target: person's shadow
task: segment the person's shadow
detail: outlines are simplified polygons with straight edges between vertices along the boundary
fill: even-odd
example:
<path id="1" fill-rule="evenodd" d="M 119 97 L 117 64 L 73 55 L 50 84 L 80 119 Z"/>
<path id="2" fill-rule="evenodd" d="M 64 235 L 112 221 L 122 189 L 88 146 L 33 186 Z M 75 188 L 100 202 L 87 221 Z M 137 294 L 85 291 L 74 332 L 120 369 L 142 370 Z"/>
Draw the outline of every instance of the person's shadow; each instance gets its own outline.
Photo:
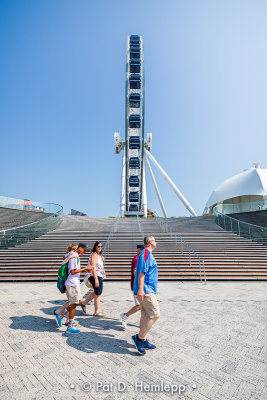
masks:
<path id="1" fill-rule="evenodd" d="M 123 329 L 121 322 L 117 319 L 115 319 L 108 317 L 95 317 L 83 314 L 84 318 L 76 318 L 81 326 L 83 326 L 90 329 L 96 330 L 100 330 L 104 331 L 109 330 L 124 331 L 124 327 Z M 126 325 L 130 326 L 137 327 L 137 325 L 127 323 L 129 324 Z"/>
<path id="2" fill-rule="evenodd" d="M 126 340 L 120 339 L 116 339 L 113 334 L 93 332 L 81 332 L 76 335 L 70 335 L 66 333 L 64 334 L 68 336 L 67 341 L 68 345 L 86 353 L 96 353 L 100 351 L 105 353 L 122 354 L 137 355 L 138 353 L 133 352 L 129 350 L 129 347 L 133 348 L 133 345 L 129 344 Z"/>
<path id="3" fill-rule="evenodd" d="M 92 317 L 93 309 L 88 312 L 90 313 L 84 314 L 81 309 L 78 305 L 75 311 L 75 319 L 79 322 L 80 326 L 83 326 L 87 328 L 93 329 L 108 330 L 112 329 L 120 331 L 124 330 L 120 321 L 120 320 L 108 317 Z M 45 308 L 41 308 L 42 312 L 47 315 L 53 316 L 53 312 L 56 307 L 47 307 Z M 138 328 L 138 325 L 129 323 L 126 324 L 129 326 Z M 81 316 L 83 318 L 77 318 Z M 50 303 L 55 303 L 54 301 Z"/>
<path id="4" fill-rule="evenodd" d="M 36 332 L 56 332 L 63 334 L 67 339 L 66 343 L 70 346 L 87 353 L 96 353 L 100 351 L 115 354 L 127 354 L 135 356 L 139 354 L 138 353 L 130 351 L 128 347 L 133 348 L 132 344 L 125 340 L 116 338 L 114 334 L 105 332 L 97 332 L 96 330 L 108 331 L 117 330 L 123 330 L 119 321 L 111 318 L 100 319 L 96 317 L 86 318 L 79 318 L 79 325 L 92 329 L 96 331 L 86 332 L 81 332 L 78 334 L 67 334 L 65 328 L 62 329 L 58 328 L 54 319 L 39 316 L 29 315 L 24 316 L 19 316 L 11 317 L 11 321 L 10 328 L 16 330 L 22 330 Z M 49 313 L 51 316 L 51 309 L 49 308 Z"/>
<path id="5" fill-rule="evenodd" d="M 54 319 L 37 316 L 31 315 L 26 315 L 24 316 L 19 316 L 11 317 L 12 322 L 10 326 L 11 329 L 25 330 L 29 331 L 40 332 L 53 332 L 57 329 L 56 323 Z"/>

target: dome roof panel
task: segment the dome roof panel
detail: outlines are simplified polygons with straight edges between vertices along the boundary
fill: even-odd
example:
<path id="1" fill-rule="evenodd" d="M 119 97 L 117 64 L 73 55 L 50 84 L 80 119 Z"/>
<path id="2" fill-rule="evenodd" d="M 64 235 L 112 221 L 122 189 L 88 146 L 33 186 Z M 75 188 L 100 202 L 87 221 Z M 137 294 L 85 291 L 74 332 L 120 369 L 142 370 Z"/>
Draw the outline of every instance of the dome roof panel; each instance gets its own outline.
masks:
<path id="1" fill-rule="evenodd" d="M 267 196 L 267 169 L 257 168 L 253 167 L 238 174 L 226 180 L 221 184 L 213 191 L 206 204 L 206 209 L 222 201 L 235 197 L 247 195 L 260 195 Z"/>

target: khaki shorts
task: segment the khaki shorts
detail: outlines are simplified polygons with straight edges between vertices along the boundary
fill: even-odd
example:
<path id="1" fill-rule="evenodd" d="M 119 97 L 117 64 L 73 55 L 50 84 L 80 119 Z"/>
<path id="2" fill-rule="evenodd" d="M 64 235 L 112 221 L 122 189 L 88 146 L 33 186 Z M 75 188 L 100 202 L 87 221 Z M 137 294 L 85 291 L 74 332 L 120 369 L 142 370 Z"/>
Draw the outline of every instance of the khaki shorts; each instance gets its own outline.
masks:
<path id="1" fill-rule="evenodd" d="M 144 299 L 140 304 L 141 308 L 141 312 L 144 312 L 150 319 L 152 318 L 156 318 L 160 317 L 160 311 L 159 307 L 158 302 L 154 293 L 150 293 L 145 295 Z"/>
<path id="2" fill-rule="evenodd" d="M 80 300 L 82 299 L 81 295 L 80 286 L 71 286 L 67 285 L 66 287 L 69 297 L 70 304 L 79 304 Z"/>

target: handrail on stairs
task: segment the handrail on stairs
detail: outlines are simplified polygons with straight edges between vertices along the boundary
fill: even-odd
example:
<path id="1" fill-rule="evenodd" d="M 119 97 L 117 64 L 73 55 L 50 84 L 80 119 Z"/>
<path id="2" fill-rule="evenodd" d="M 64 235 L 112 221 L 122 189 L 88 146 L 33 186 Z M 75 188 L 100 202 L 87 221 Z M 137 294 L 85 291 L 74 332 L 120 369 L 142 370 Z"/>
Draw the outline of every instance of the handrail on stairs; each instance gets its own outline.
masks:
<path id="1" fill-rule="evenodd" d="M 139 230 L 141 233 L 144 239 L 145 235 L 142 223 L 141 224 L 140 218 L 141 217 L 137 216 L 137 220 L 139 228 Z"/>
<path id="2" fill-rule="evenodd" d="M 112 225 L 107 239 L 104 246 L 103 250 L 102 255 L 106 254 L 106 251 L 108 255 L 109 254 L 110 246 L 110 244 L 112 237 L 114 234 L 119 218 L 120 212 L 119 212 Z"/>
<path id="3" fill-rule="evenodd" d="M 215 221 L 217 225 L 218 225 L 226 231 L 230 231 L 239 236 L 244 237 L 263 244 L 263 245 L 267 245 L 267 228 L 240 220 L 219 212 L 217 206 L 213 208 L 213 212 L 215 216 Z"/>
<path id="4" fill-rule="evenodd" d="M 180 242 L 180 249 L 183 255 L 184 255 L 184 245 L 186 246 L 185 247 L 188 251 L 188 256 L 190 267 L 191 265 L 191 253 L 198 260 L 200 273 L 200 281 L 202 281 L 202 275 L 203 273 L 203 277 L 205 285 L 206 285 L 206 277 L 205 264 L 204 260 L 199 257 L 199 256 L 187 242 L 180 234 L 173 229 L 169 222 L 160 217 L 159 216 L 156 220 L 160 226 L 162 230 L 166 232 L 170 232 L 176 239 L 176 244 L 178 247 L 178 238 Z"/>

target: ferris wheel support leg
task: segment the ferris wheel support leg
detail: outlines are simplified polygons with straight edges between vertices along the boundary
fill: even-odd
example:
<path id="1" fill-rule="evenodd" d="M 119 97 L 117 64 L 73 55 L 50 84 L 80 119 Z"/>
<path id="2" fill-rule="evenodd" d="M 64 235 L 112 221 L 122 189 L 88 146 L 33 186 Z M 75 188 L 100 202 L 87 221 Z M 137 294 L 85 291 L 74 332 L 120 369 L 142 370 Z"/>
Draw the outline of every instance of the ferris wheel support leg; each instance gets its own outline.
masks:
<path id="1" fill-rule="evenodd" d="M 121 187 L 121 212 L 122 216 L 124 216 L 125 210 L 125 204 L 126 200 L 125 191 L 125 184 L 126 162 L 125 151 L 123 151 L 122 169 Z"/>
<path id="2" fill-rule="evenodd" d="M 174 191 L 178 197 L 187 209 L 193 216 L 197 216 L 196 212 L 195 211 L 174 183 L 156 160 L 152 155 L 152 154 L 145 149 L 145 154 L 150 158 L 153 163 L 158 169 L 168 183 Z"/>
<path id="3" fill-rule="evenodd" d="M 144 217 L 147 218 L 147 196 L 146 185 L 145 168 L 143 168 L 143 183 L 142 187 L 143 197 L 143 203 Z"/>
<path id="4" fill-rule="evenodd" d="M 165 218 L 168 218 L 166 210 L 160 193 L 158 187 L 152 170 L 150 164 L 146 155 L 145 154 L 145 158 L 146 164 L 148 168 L 151 178 L 152 181 L 158 198 L 163 214 Z"/>

